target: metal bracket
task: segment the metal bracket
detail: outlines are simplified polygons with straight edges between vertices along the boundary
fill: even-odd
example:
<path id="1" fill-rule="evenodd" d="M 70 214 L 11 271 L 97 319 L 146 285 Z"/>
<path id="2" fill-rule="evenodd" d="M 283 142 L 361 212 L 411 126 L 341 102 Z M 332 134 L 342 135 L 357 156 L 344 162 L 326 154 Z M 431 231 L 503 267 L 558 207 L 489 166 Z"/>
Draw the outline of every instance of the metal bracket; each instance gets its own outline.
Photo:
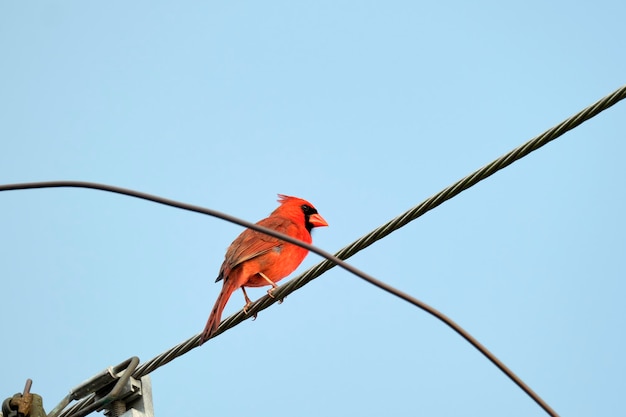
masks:
<path id="1" fill-rule="evenodd" d="M 95 411 L 103 411 L 109 417 L 154 417 L 152 398 L 151 379 L 147 375 L 138 380 L 132 377 L 139 363 L 139 359 L 134 356 L 117 365 L 106 369 L 74 388 L 47 416 L 43 407 L 43 401 L 39 395 L 30 393 L 32 382 L 29 378 L 26 383 L 23 394 L 16 394 L 2 403 L 2 411 L 0 417 L 57 417 L 61 415 L 65 417 L 83 417 Z M 77 400 L 82 400 L 67 409 L 66 408 L 70 402 Z"/>
<path id="2" fill-rule="evenodd" d="M 133 394 L 133 384 L 130 382 L 131 376 L 139 364 L 139 359 L 136 357 L 131 357 L 118 365 L 108 368 L 84 382 L 70 391 L 70 392 L 48 415 L 48 417 L 57 417 L 72 400 L 78 400 L 87 396 L 92 393 L 96 393 L 95 401 L 88 405 L 72 413 L 72 417 L 83 417 L 94 411 L 98 411 L 106 407 L 113 402 Z"/>
<path id="3" fill-rule="evenodd" d="M 122 391 L 129 394 L 127 396 L 122 395 L 120 400 L 111 403 L 108 409 L 103 413 L 110 417 L 154 417 L 151 381 L 149 375 L 147 375 L 138 380 L 131 377 L 127 385 Z"/>

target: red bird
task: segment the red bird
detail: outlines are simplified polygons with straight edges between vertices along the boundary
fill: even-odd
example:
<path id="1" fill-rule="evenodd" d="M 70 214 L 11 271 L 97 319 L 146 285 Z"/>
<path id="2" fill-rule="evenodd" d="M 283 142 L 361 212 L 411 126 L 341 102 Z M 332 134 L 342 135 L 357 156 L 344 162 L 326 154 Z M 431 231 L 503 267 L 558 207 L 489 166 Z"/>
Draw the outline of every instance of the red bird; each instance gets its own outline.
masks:
<path id="1" fill-rule="evenodd" d="M 250 305 L 251 301 L 246 292 L 244 287 L 259 287 L 267 285 L 273 286 L 268 292 L 271 297 L 273 289 L 277 287 L 276 282 L 287 276 L 295 270 L 308 254 L 308 250 L 273 237 L 247 228 L 232 243 L 227 251 L 216 282 L 223 280 L 223 286 L 209 317 L 201 338 L 200 345 L 212 337 L 220 324 L 222 312 L 232 293 L 239 288 L 242 289 L 246 303 L 244 310 Z M 320 216 L 314 206 L 305 200 L 299 198 L 278 194 L 280 206 L 266 218 L 258 222 L 257 224 L 280 232 L 309 244 L 312 242 L 311 230 L 316 227 L 328 226 L 327 222 Z"/>

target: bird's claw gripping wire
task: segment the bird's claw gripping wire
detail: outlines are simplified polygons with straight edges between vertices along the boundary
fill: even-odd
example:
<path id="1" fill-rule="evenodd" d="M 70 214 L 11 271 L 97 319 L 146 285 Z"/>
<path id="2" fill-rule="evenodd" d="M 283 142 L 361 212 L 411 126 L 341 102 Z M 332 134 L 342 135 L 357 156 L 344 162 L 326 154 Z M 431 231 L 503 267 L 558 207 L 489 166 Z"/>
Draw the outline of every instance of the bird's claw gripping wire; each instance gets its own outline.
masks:
<path id="1" fill-rule="evenodd" d="M 261 272 L 257 273 L 266 281 L 273 287 L 266 291 L 270 298 L 275 298 L 274 293 L 275 289 L 279 287 L 270 279 L 266 275 Z M 248 310 L 252 304 L 251 300 L 247 294 L 245 287 L 242 286 L 241 289 L 244 295 L 245 303 L 243 310 L 244 314 L 248 315 Z M 257 319 L 258 313 L 254 313 L 253 320 Z M 284 297 L 277 302 L 280 304 L 284 301 Z"/>
<path id="2" fill-rule="evenodd" d="M 267 292 L 268 296 L 269 296 L 274 299 L 276 298 L 274 294 L 274 292 L 277 287 L 276 287 L 269 289 Z M 284 297 L 278 300 L 279 305 L 280 303 L 281 305 L 286 297 Z"/>
<path id="3" fill-rule="evenodd" d="M 268 296 L 272 298 L 275 298 L 274 293 L 275 289 L 278 288 L 278 287 L 275 282 L 274 282 L 270 279 L 264 274 L 260 272 L 258 274 L 272 286 L 267 292 Z M 284 298 L 282 298 L 278 301 L 280 305 L 283 302 Z"/>
<path id="4" fill-rule="evenodd" d="M 246 303 L 243 308 L 244 314 L 248 315 L 248 310 L 252 304 L 252 302 L 250 298 L 249 298 L 245 289 L 246 288 L 242 286 L 241 288 L 244 295 L 245 301 Z M 254 313 L 253 318 L 253 320 L 256 320 L 258 313 Z"/>

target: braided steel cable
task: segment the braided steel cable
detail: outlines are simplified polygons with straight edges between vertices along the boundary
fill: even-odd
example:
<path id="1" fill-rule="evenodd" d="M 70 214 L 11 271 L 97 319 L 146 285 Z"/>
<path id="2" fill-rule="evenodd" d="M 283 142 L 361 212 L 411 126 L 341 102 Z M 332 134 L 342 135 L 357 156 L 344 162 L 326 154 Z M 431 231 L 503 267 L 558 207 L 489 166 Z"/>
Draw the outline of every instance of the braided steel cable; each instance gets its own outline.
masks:
<path id="1" fill-rule="evenodd" d="M 536 137 L 532 139 L 439 192 L 397 217 L 367 234 L 339 251 L 334 255 L 340 259 L 345 260 L 421 216 L 467 189 L 559 137 L 568 131 L 573 129 L 622 100 L 626 97 L 626 85 L 619 88 L 612 93 Z M 280 299 L 305 285 L 322 274 L 335 266 L 331 261 L 324 260 L 297 277 L 287 282 L 274 292 L 275 296 Z M 265 295 L 259 302 L 262 306 L 257 311 L 263 310 L 276 301 Z M 233 320 L 233 326 L 241 320 Z"/>
<path id="2" fill-rule="evenodd" d="M 77 413 L 78 413 L 95 402 L 96 398 L 95 394 L 92 394 L 87 397 L 79 401 L 60 413 L 59 417 L 67 417 L 72 416 Z"/>
<path id="3" fill-rule="evenodd" d="M 346 259 L 402 227 L 443 203 L 516 161 L 524 157 L 605 110 L 626 97 L 626 85 L 552 128 L 476 171 L 434 195 L 423 202 L 364 236 L 336 253 L 337 258 Z M 283 285 L 290 288 L 299 288 L 333 267 L 332 263 L 324 261 L 300 276 Z"/>
<path id="4" fill-rule="evenodd" d="M 474 185 L 529 154 L 571 130 L 622 100 L 626 97 L 626 84 L 590 106 L 522 145 L 465 177 L 399 216 L 369 233 L 337 252 L 335 256 L 340 259 L 345 260 L 379 240 Z M 257 312 L 266 308 L 310 282 L 335 266 L 330 260 L 324 260 L 297 277 L 280 286 L 274 292 L 275 298 L 264 296 L 252 304 L 246 315 L 242 310 L 223 321 L 216 335 L 238 324 Z M 139 366 L 136 372 L 136 377 L 140 377 L 153 371 L 197 346 L 201 336 L 197 335 Z"/>
<path id="5" fill-rule="evenodd" d="M 386 236 L 498 171 L 513 163 L 605 110 L 626 97 L 626 85 L 556 126 L 450 186 L 401 215 L 364 236 L 341 250 L 334 257 L 314 247 L 292 241 L 328 259 L 276 289 L 273 298 L 266 296 L 254 303 L 246 314 L 241 311 L 225 320 L 219 328 L 217 334 L 222 332 L 266 308 L 308 283 L 337 264 L 373 284 L 418 306 L 443 321 L 476 347 L 540 405 L 549 415 L 557 415 L 553 410 L 487 350 L 455 323 L 433 308 L 374 279 L 346 264 L 337 261 L 346 259 L 380 239 Z M 31 188 L 64 187 L 74 187 L 93 188 L 132 196 L 192 211 L 212 215 L 243 226 L 253 228 L 288 241 L 286 237 L 268 230 L 224 214 L 210 210 L 116 187 L 90 183 L 71 181 L 59 181 L 55 182 L 20 184 L 0 186 L 0 191 Z M 180 356 L 197 346 L 201 336 L 197 335 L 141 365 L 132 376 L 139 378 Z M 62 415 L 76 412 L 85 407 L 90 398 L 80 401 Z"/>

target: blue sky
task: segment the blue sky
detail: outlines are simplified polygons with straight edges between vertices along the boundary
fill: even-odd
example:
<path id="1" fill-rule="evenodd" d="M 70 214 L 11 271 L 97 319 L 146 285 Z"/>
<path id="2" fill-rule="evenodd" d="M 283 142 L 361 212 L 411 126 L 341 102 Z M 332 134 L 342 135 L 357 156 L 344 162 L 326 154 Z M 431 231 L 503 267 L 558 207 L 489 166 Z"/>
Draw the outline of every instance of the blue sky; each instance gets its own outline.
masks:
<path id="1" fill-rule="evenodd" d="M 0 7 L 0 139 L 0 183 L 69 179 L 113 184 L 216 209 L 255 222 L 275 209 L 277 192 L 311 200 L 331 226 L 314 232 L 314 244 L 332 253 L 445 187 L 622 86 L 626 81 L 624 2 L 617 2 L 364 2 L 65 2 L 1 2 Z M 350 259 L 355 266 L 445 312 L 481 341 L 563 416 L 613 415 L 623 408 L 626 339 L 624 181 L 626 106 L 620 104 L 436 209 Z M 242 229 L 212 218 L 93 190 L 55 189 L 0 193 L 0 264 L 3 286 L 1 399 L 13 395 L 30 377 L 48 412 L 72 388 L 103 369 L 136 354 L 144 362 L 201 331 L 221 285 L 213 283 L 228 245 Z M 152 373 L 155 415 L 325 415 L 542 416 L 543 411 L 467 343 L 429 315 L 335 268 L 278 304 Z M 244 297 L 235 293 L 224 315 L 240 310 Z M 299 273 L 321 260 L 310 254 Z M 265 290 L 251 291 L 255 299 Z"/>

